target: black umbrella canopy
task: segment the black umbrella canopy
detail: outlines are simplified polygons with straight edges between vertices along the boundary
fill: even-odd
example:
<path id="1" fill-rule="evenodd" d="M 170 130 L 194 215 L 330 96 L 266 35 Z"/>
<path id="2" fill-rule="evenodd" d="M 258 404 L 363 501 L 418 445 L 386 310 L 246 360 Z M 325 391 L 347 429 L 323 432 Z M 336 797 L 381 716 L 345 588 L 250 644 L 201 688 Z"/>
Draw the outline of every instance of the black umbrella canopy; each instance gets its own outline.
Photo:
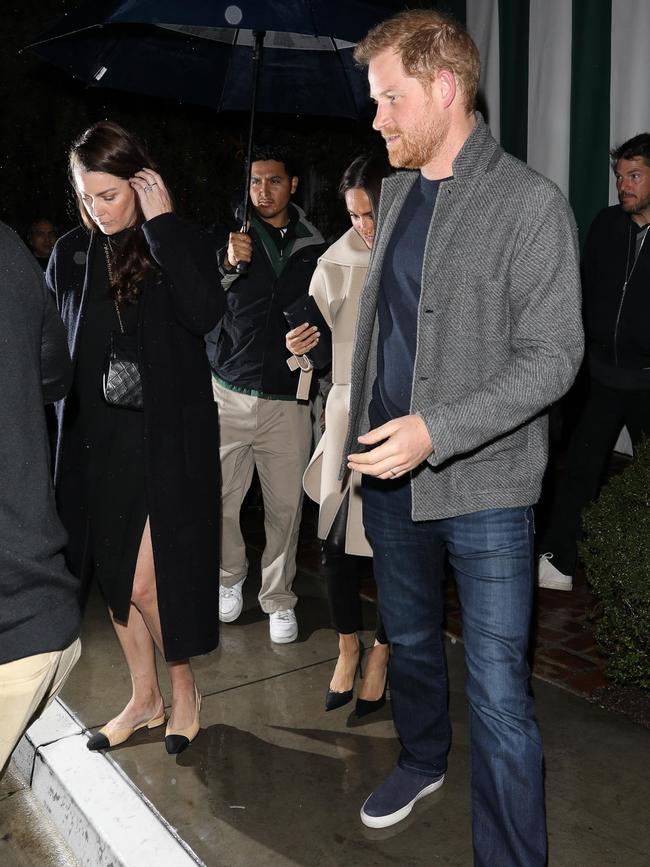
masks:
<path id="1" fill-rule="evenodd" d="M 255 32 L 264 32 L 264 64 L 257 101 L 258 110 L 276 113 L 312 114 L 356 118 L 370 113 L 365 75 L 355 66 L 352 55 L 354 45 L 373 25 L 405 5 L 394 0 L 333 2 L 329 0 L 245 0 L 235 3 L 200 0 L 128 0 L 121 2 L 85 2 L 29 47 L 39 57 L 62 68 L 89 87 L 103 87 L 212 107 L 219 111 L 249 109 L 254 74 L 251 61 Z"/>
<path id="2" fill-rule="evenodd" d="M 247 226 L 248 194 L 256 111 L 324 115 L 356 119 L 371 112 L 365 74 L 355 66 L 352 55 L 355 43 L 374 25 L 405 6 L 401 0 L 344 0 L 239 0 L 232 2 L 201 0 L 127 0 L 123 2 L 91 1 L 83 4 L 30 47 L 40 57 L 60 67 L 90 87 L 102 87 L 208 106 L 218 110 L 250 110 L 242 227 Z"/>
<path id="3" fill-rule="evenodd" d="M 185 103 L 201 105 L 220 111 L 249 110 L 253 78 L 252 41 L 243 36 L 235 45 L 218 41 L 204 28 L 202 37 L 190 32 L 158 27 L 112 25 L 82 31 L 30 46 L 39 57 L 61 68 L 88 87 L 130 92 Z M 258 105 L 260 111 L 288 114 L 312 114 L 349 118 L 362 117 L 370 110 L 365 77 L 354 65 L 351 47 L 335 45 L 331 50 L 299 52 L 267 47 L 265 36 L 264 69 L 260 82 Z"/>
<path id="4" fill-rule="evenodd" d="M 69 34 L 73 31 L 103 24 L 153 24 L 192 25 L 217 28 L 223 27 L 257 31 L 304 34 L 316 36 L 330 36 L 355 42 L 360 40 L 371 26 L 406 6 L 391 0 L 303 0 L 197 0 L 126 0 L 119 2 L 112 0 L 88 0 L 44 36 L 48 38 Z"/>

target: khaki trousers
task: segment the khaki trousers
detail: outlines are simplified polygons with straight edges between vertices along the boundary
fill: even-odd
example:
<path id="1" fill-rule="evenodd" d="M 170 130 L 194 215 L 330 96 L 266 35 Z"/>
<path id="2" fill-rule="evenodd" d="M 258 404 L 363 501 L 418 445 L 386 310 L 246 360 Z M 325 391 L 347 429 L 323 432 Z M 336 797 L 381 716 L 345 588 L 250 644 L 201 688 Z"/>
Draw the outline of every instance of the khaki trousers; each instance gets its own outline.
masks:
<path id="1" fill-rule="evenodd" d="M 263 612 L 268 613 L 295 607 L 297 599 L 291 589 L 296 569 L 295 562 L 303 496 L 302 477 L 310 456 L 311 444 L 310 406 L 292 401 L 262 399 L 226 389 L 213 379 L 213 391 L 219 410 L 221 471 L 222 475 L 222 524 L 220 581 L 225 586 L 230 587 L 247 576 L 248 564 L 240 523 L 241 505 L 250 486 L 255 466 L 258 472 L 263 496 L 266 543 L 261 562 L 262 584 L 258 598 Z"/>
<path id="2" fill-rule="evenodd" d="M 31 723 L 54 699 L 64 684 L 69 674 L 80 656 L 81 643 L 77 638 L 66 650 L 38 654 L 0 665 L 0 774 L 3 771 L 20 738 Z"/>

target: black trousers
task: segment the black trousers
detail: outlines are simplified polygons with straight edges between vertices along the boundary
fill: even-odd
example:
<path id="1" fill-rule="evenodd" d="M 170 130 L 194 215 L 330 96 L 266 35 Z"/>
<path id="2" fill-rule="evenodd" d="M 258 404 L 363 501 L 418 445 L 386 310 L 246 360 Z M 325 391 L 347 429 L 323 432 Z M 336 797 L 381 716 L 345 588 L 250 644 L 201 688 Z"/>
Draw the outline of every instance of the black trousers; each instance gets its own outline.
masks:
<path id="1" fill-rule="evenodd" d="M 333 627 L 340 634 L 351 634 L 363 629 L 362 606 L 359 594 L 360 582 L 358 571 L 358 557 L 344 553 L 349 496 L 347 494 L 334 520 L 329 533 L 323 544 L 324 561 L 324 570 L 327 582 L 329 607 Z M 376 639 L 382 644 L 388 643 L 377 605 Z"/>
<path id="2" fill-rule="evenodd" d="M 566 471 L 559 481 L 554 495 L 548 528 L 544 534 L 541 551 L 553 553 L 553 565 L 566 575 L 574 574 L 577 558 L 577 544 L 581 537 L 581 516 L 586 506 L 597 497 L 608 460 L 621 428 L 626 425 L 634 446 L 640 441 L 644 434 L 650 435 L 650 390 L 630 390 L 616 389 L 603 385 L 592 378 L 589 382 L 587 399 L 569 440 L 566 458 Z"/>

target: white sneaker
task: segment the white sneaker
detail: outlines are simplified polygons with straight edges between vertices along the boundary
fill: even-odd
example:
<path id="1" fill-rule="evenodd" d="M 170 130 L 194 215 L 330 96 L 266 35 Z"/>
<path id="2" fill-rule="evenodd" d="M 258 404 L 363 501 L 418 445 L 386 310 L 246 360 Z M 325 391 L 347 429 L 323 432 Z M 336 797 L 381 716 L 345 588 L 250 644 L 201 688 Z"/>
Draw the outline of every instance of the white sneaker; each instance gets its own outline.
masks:
<path id="1" fill-rule="evenodd" d="M 219 589 L 219 618 L 221 622 L 229 623 L 234 621 L 240 616 L 243 606 L 243 598 L 242 591 L 245 578 L 243 578 L 233 586 L 229 588 L 221 585 Z"/>
<path id="2" fill-rule="evenodd" d="M 295 641 L 298 635 L 298 627 L 294 609 L 287 609 L 274 612 L 269 615 L 269 621 L 270 637 L 272 642 L 280 644 L 289 643 Z"/>
<path id="3" fill-rule="evenodd" d="M 572 576 L 561 573 L 550 561 L 554 557 L 550 551 L 541 555 L 538 562 L 538 584 L 540 588 L 568 591 L 572 591 Z"/>

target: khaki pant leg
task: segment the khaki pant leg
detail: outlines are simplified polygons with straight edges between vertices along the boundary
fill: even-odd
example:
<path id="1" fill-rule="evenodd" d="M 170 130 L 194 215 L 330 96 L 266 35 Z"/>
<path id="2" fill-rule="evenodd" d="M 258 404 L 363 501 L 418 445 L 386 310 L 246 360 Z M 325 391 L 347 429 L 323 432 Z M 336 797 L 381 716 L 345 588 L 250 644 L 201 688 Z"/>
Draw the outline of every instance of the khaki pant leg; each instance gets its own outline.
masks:
<path id="1" fill-rule="evenodd" d="M 296 569 L 295 563 L 303 495 L 302 477 L 310 456 L 312 435 L 309 405 L 293 401 L 265 400 L 258 401 L 258 426 L 254 445 L 255 461 L 260 479 L 264 503 L 266 544 L 261 561 L 262 583 L 259 598 L 262 609 L 267 613 L 295 607 L 297 599 L 291 589 Z"/>
<path id="2" fill-rule="evenodd" d="M 57 696 L 65 684 L 69 675 L 79 659 L 81 654 L 82 646 L 79 638 L 61 653 L 55 670 L 54 675 L 45 707 L 47 707 Z"/>
<path id="3" fill-rule="evenodd" d="M 231 587 L 247 575 L 248 566 L 245 544 L 241 530 L 240 519 L 241 506 L 251 483 L 254 470 L 254 460 L 252 446 L 256 425 L 256 398 L 223 388 L 213 377 L 213 394 L 218 405 L 220 438 L 221 484 L 222 509 L 220 551 L 220 579 L 222 586 Z"/>
<path id="4" fill-rule="evenodd" d="M 65 650 L 40 654 L 24 658 L 0 665 L 0 773 L 3 771 L 20 738 L 36 716 L 52 701 L 63 685 L 69 673 L 79 657 L 81 646 L 78 638 Z"/>

